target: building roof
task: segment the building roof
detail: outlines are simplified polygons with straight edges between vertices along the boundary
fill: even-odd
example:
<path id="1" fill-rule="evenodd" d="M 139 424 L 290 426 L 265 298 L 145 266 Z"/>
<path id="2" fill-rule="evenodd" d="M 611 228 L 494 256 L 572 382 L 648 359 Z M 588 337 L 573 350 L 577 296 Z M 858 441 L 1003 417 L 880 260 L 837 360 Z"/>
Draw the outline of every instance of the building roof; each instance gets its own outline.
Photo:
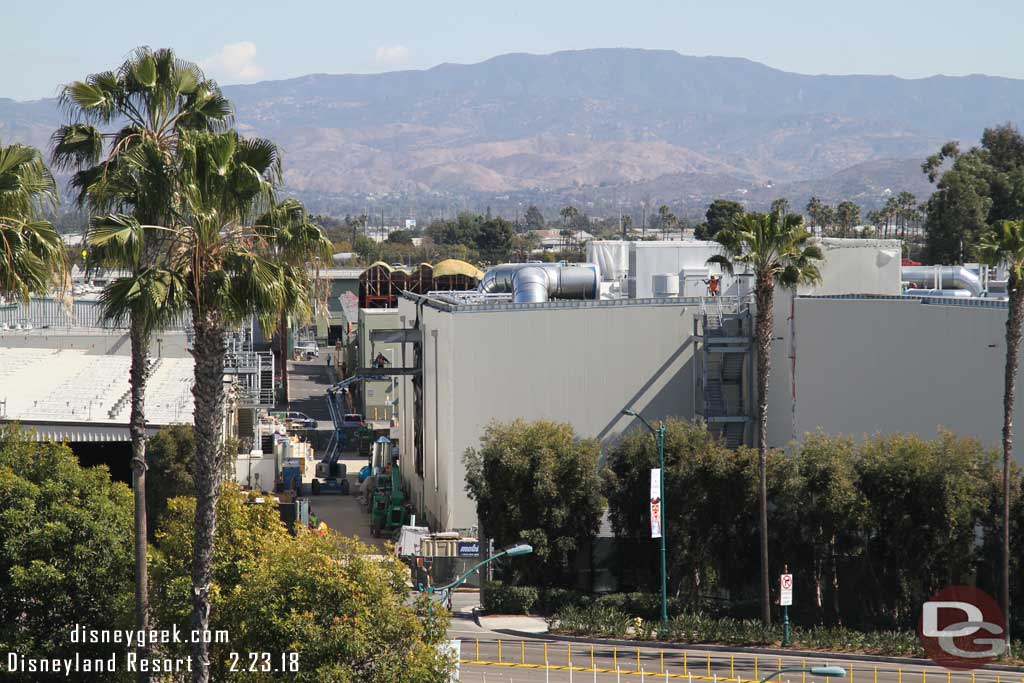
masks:
<path id="1" fill-rule="evenodd" d="M 0 347 L 0 401 L 4 402 L 2 419 L 40 424 L 61 423 L 67 425 L 82 424 L 127 427 L 130 413 L 129 356 L 97 353 L 83 348 L 62 349 L 22 347 Z M 151 426 L 191 422 L 193 415 L 193 358 L 173 358 L 165 355 L 154 362 L 146 392 L 146 420 Z"/>

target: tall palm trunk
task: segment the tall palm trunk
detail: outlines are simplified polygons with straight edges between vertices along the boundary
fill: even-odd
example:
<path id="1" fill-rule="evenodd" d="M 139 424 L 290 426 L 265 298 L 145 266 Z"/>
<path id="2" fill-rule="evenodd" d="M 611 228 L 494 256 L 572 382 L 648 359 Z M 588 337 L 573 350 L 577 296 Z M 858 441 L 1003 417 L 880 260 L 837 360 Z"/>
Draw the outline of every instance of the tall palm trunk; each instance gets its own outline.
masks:
<path id="1" fill-rule="evenodd" d="M 282 311 L 279 327 L 280 331 L 280 343 L 279 347 L 280 355 L 280 374 L 282 385 L 282 389 L 281 400 L 286 407 L 290 400 L 289 392 L 288 377 L 288 317 L 287 312 Z"/>
<path id="2" fill-rule="evenodd" d="M 755 334 L 757 342 L 758 457 L 759 463 L 759 514 L 762 620 L 766 626 L 771 623 L 768 555 L 766 460 L 767 460 L 767 395 L 770 370 L 773 327 L 773 304 L 774 284 L 771 273 L 763 274 L 758 273 L 755 294 L 757 309 Z"/>
<path id="3" fill-rule="evenodd" d="M 132 446 L 135 542 L 135 609 L 136 629 L 140 631 L 148 631 L 149 600 L 148 595 L 148 524 L 146 502 L 146 440 L 145 393 L 149 372 L 149 357 L 150 337 L 141 318 L 133 316 L 130 321 L 131 364 L 130 375 L 131 404 L 129 430 Z M 140 683 L 146 683 L 149 679 L 148 673 L 139 670 L 135 679 Z M 147 646 L 139 646 L 139 658 L 147 657 Z"/>
<path id="4" fill-rule="evenodd" d="M 1002 568 L 1001 601 L 1007 626 L 1006 639 L 1010 643 L 1010 600 L 1009 596 L 1010 564 L 1010 481 L 1009 472 L 1012 455 L 1013 429 L 1013 417 L 1015 398 L 1015 385 L 1019 362 L 1019 352 L 1022 335 L 1022 321 L 1024 321 L 1024 290 L 1015 270 L 1011 269 L 1007 285 L 1008 295 L 1008 311 L 1006 327 L 1006 359 L 1004 377 L 1004 411 L 1002 439 L 1003 453 L 1003 511 Z"/>
<path id="5" fill-rule="evenodd" d="M 210 591 L 214 542 L 216 534 L 216 505 L 221 485 L 223 468 L 223 437 L 225 330 L 220 314 L 214 310 L 199 311 L 193 310 L 195 336 L 193 353 L 195 361 L 194 406 L 195 449 L 194 466 L 194 478 L 196 491 L 196 508 L 192 571 L 193 605 L 192 628 L 202 633 L 209 629 L 210 615 Z M 200 640 L 192 643 L 193 683 L 205 683 L 209 681 L 209 645 Z"/>

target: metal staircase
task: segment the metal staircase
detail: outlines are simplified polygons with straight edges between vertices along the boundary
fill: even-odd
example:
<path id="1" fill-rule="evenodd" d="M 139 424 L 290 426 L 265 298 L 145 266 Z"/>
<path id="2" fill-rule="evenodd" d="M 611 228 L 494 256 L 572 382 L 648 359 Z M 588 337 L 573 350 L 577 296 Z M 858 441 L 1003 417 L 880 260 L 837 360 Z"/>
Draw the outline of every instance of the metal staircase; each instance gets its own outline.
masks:
<path id="1" fill-rule="evenodd" d="M 703 417 L 712 433 L 721 438 L 727 447 L 733 449 L 752 442 L 752 417 L 749 413 L 752 365 L 752 316 L 745 300 L 733 297 L 703 297 L 699 316 L 695 322 L 695 338 L 699 347 L 697 357 L 700 364 L 697 411 Z"/>
<path id="2" fill-rule="evenodd" d="M 226 341 L 226 351 L 224 363 L 224 374 L 235 376 L 239 389 L 239 407 L 252 409 L 261 408 L 271 409 L 275 406 L 274 383 L 274 360 L 273 353 L 269 351 L 259 352 L 253 350 L 253 332 L 251 321 L 249 327 L 244 326 L 230 334 Z"/>

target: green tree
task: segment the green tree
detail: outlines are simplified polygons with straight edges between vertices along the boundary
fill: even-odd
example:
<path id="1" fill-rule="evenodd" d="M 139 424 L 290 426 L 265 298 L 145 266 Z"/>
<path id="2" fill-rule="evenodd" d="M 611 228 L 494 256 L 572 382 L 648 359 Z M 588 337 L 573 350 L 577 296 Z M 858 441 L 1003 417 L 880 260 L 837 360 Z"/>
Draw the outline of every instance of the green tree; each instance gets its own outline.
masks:
<path id="1" fill-rule="evenodd" d="M 930 181 L 936 182 L 936 189 L 927 202 L 925 226 L 928 257 L 938 263 L 955 263 L 973 259 L 981 237 L 990 227 L 1003 220 L 1015 220 L 1024 217 L 1024 138 L 1014 126 L 1008 125 L 985 129 L 980 145 L 962 153 L 957 142 L 947 143 L 921 165 Z"/>
<path id="2" fill-rule="evenodd" d="M 889 435 L 868 440 L 860 447 L 856 463 L 858 487 L 866 502 L 865 557 L 876 569 L 867 576 L 859 591 L 859 600 L 894 624 L 907 625 L 916 623 L 922 601 L 943 586 L 967 582 L 977 569 L 980 549 L 976 535 L 983 526 L 990 498 L 996 489 L 990 485 L 996 475 L 994 454 L 982 448 L 978 440 L 958 438 L 943 432 L 936 440 L 925 441 L 916 435 Z"/>
<path id="3" fill-rule="evenodd" d="M 818 619 L 842 623 L 840 594 L 843 558 L 857 555 L 864 528 L 867 502 L 858 487 L 855 443 L 847 437 L 829 437 L 819 433 L 807 435 L 789 461 L 795 479 L 789 481 L 793 486 L 787 488 L 782 467 L 777 462 L 774 487 L 779 531 L 773 535 L 783 556 L 791 559 L 791 569 L 799 571 L 804 568 L 796 566 L 801 561 L 809 565 L 805 574 L 811 577 L 814 604 Z"/>
<path id="4" fill-rule="evenodd" d="M 289 233 L 289 225 L 252 225 L 254 217 L 273 207 L 273 185 L 280 177 L 280 163 L 277 148 L 268 140 L 243 138 L 233 131 L 218 133 L 200 130 L 182 130 L 175 149 L 175 172 L 181 179 L 181 209 L 172 225 L 159 229 L 173 234 L 164 256 L 168 272 L 182 293 L 191 317 L 194 334 L 195 381 L 192 393 L 195 399 L 193 476 L 197 498 L 192 572 L 193 628 L 204 632 L 209 625 L 211 553 L 216 532 L 216 501 L 220 488 L 224 460 L 223 437 L 223 379 L 227 327 L 257 316 L 265 329 L 274 329 L 282 311 L 308 315 L 310 291 L 295 273 L 299 254 L 289 251 L 302 242 Z M 106 223 L 105 239 L 122 242 L 143 229 L 134 217 L 120 215 Z M 208 681 L 208 643 L 196 642 L 192 644 L 194 681 Z M 307 241 L 318 246 L 327 243 L 323 234 Z M 315 234 L 320 228 L 305 226 Z"/>
<path id="5" fill-rule="evenodd" d="M 705 214 L 706 226 L 703 232 L 704 239 L 714 239 L 719 232 L 733 227 L 736 219 L 744 215 L 744 209 L 742 205 L 735 201 L 716 199 L 709 206 Z"/>
<path id="6" fill-rule="evenodd" d="M 785 215 L 790 213 L 790 204 L 789 200 L 783 197 L 781 197 L 772 201 L 770 208 L 770 213 Z"/>
<path id="7" fill-rule="evenodd" d="M 512 224 L 499 217 L 487 218 L 481 222 L 475 243 L 481 257 L 488 262 L 497 263 L 508 259 L 515 234 Z"/>
<path id="8" fill-rule="evenodd" d="M 52 289 L 63 287 L 67 274 L 67 262 L 63 242 L 50 221 L 44 217 L 44 210 L 56 208 L 57 194 L 55 180 L 36 149 L 18 144 L 4 146 L 0 142 L 0 297 L 17 298 L 27 303 L 31 294 L 48 294 Z"/>
<path id="9" fill-rule="evenodd" d="M 410 231 L 402 230 L 396 230 L 388 234 L 387 243 L 395 244 L 413 245 L 413 236 Z"/>
<path id="10" fill-rule="evenodd" d="M 844 237 L 849 237 L 853 236 L 853 229 L 860 223 L 860 209 L 858 205 L 849 201 L 842 201 L 836 208 L 836 220 L 840 229 L 840 235 Z"/>
<path id="11" fill-rule="evenodd" d="M 434 221 L 427 229 L 426 233 L 436 245 L 460 245 L 471 246 L 476 244 L 480 229 L 481 219 L 479 215 L 463 212 L 454 220 L 446 220 Z"/>
<path id="12" fill-rule="evenodd" d="M 659 223 L 661 228 L 663 238 L 670 232 L 676 228 L 678 224 L 678 219 L 666 204 L 659 207 L 658 214 Z"/>
<path id="13" fill-rule="evenodd" d="M 767 403 L 773 333 L 774 286 L 794 287 L 800 284 L 821 281 L 816 263 L 824 257 L 819 247 L 810 243 L 811 236 L 803 227 L 802 217 L 794 214 L 785 215 L 749 213 L 736 220 L 734 227 L 719 232 L 714 236 L 725 252 L 711 257 L 708 262 L 718 264 L 731 274 L 736 263 L 748 268 L 753 272 L 756 309 L 755 336 L 757 347 L 757 395 L 759 474 L 762 598 L 762 621 L 770 624 L 767 509 Z"/>
<path id="14" fill-rule="evenodd" d="M 446 638 L 447 612 L 441 608 L 429 613 L 422 597 L 411 605 L 405 566 L 395 556 L 374 557 L 365 545 L 329 532 L 325 537 L 300 529 L 296 537 L 290 536 L 281 522 L 276 505 L 256 503 L 256 494 L 244 495 L 234 484 L 227 484 L 217 503 L 222 532 L 216 537 L 211 572 L 212 628 L 229 632 L 231 643 L 211 645 L 210 670 L 215 681 L 366 681 L 370 683 L 447 683 L 452 664 L 439 654 L 437 646 Z M 190 565 L 195 501 L 189 497 L 169 500 L 168 514 L 158 532 L 154 560 L 154 609 L 162 623 L 181 623 L 191 611 Z M 298 670 L 263 673 L 231 670 L 230 652 L 270 652 L 273 664 L 280 666 L 282 654 L 297 653 Z M 170 645 L 173 655 L 186 656 L 188 644 Z"/>
<path id="15" fill-rule="evenodd" d="M 179 312 L 177 282 L 154 256 L 167 233 L 144 226 L 170 225 L 178 207 L 173 206 L 180 187 L 173 158 L 182 130 L 217 130 L 231 121 L 231 108 L 214 81 L 207 79 L 197 65 L 178 58 L 171 49 L 154 50 L 139 47 L 116 70 L 97 73 L 63 87 L 58 100 L 68 112 L 71 123 L 61 126 L 52 137 L 54 161 L 59 168 L 75 170 L 71 183 L 80 205 L 89 207 L 95 215 L 120 211 L 121 215 L 94 221 L 86 240 L 101 262 L 128 270 L 129 274 L 108 286 L 101 301 L 105 318 L 115 322 L 128 322 L 131 345 L 131 412 L 130 423 L 136 519 L 136 620 L 139 630 L 147 627 L 146 505 L 145 500 L 145 387 L 148 379 L 150 334 Z M 132 224 L 124 222 L 130 213 Z"/>
<path id="16" fill-rule="evenodd" d="M 812 196 L 808 202 L 805 209 L 807 216 L 809 220 L 810 226 L 821 228 L 821 211 L 824 205 L 820 199 L 816 196 Z"/>
<path id="17" fill-rule="evenodd" d="M 150 541 L 154 540 L 156 530 L 166 514 L 169 499 L 189 495 L 194 491 L 194 482 L 192 474 L 192 460 L 194 452 L 194 440 L 192 425 L 172 425 L 163 428 L 148 441 L 146 455 L 148 468 L 147 477 L 150 487 L 147 503 L 150 534 Z"/>
<path id="18" fill-rule="evenodd" d="M 485 429 L 479 449 L 468 449 L 464 455 L 467 493 L 477 504 L 478 517 L 487 535 L 498 547 L 524 540 L 534 546 L 534 559 L 527 563 L 516 563 L 508 570 L 532 585 L 571 585 L 574 580 L 573 562 L 577 553 L 586 548 L 598 529 L 602 510 L 597 469 L 600 447 L 594 439 L 577 439 L 570 425 L 544 421 L 529 423 L 518 419 L 510 423 L 492 423 Z"/>
<path id="19" fill-rule="evenodd" d="M 545 225 L 545 220 L 540 210 L 534 205 L 530 205 L 527 209 L 524 217 L 524 221 L 528 230 L 536 230 L 543 229 Z"/>
<path id="20" fill-rule="evenodd" d="M 757 541 L 752 512 L 756 507 L 756 453 L 748 449 L 735 453 L 729 450 L 708 431 L 704 423 L 667 419 L 665 449 L 665 513 L 669 593 L 686 595 L 692 605 L 725 591 L 742 594 L 747 578 L 757 570 L 744 550 Z M 651 541 L 649 504 L 650 470 L 659 466 L 656 443 L 647 430 L 633 430 L 610 449 L 602 476 L 602 493 L 607 499 L 609 517 L 614 531 L 630 561 L 624 564 L 624 581 L 656 591 L 659 584 L 658 545 Z"/>
<path id="21" fill-rule="evenodd" d="M 1001 600 L 1004 614 L 1010 622 L 1010 511 L 1011 504 L 1010 469 L 1012 460 L 1013 428 L 1016 382 L 1019 365 L 1019 357 L 1024 319 L 1024 221 L 1003 221 L 995 228 L 981 237 L 979 252 L 983 262 L 991 266 L 1008 265 L 1007 295 L 1008 301 L 1005 337 L 1006 348 L 1004 378 L 1002 444 L 1003 456 L 1002 505 L 1002 539 Z"/>
<path id="22" fill-rule="evenodd" d="M 282 311 L 305 317 L 310 310 L 309 289 L 296 279 L 293 264 L 301 258 L 302 246 L 285 261 L 277 257 L 290 246 L 286 225 L 252 225 L 254 219 L 273 206 L 273 190 L 280 177 L 280 158 L 276 146 L 266 139 L 240 137 L 236 132 L 186 131 L 181 135 L 177 149 L 185 188 L 181 223 L 174 226 L 175 244 L 170 256 L 175 273 L 185 285 L 185 296 L 194 329 L 193 355 L 195 359 L 195 450 L 193 477 L 197 488 L 192 571 L 193 628 L 204 632 L 209 626 L 212 555 L 217 526 L 216 502 L 221 486 L 224 451 L 222 446 L 224 405 L 223 378 L 227 327 L 256 316 L 265 329 L 275 329 Z M 192 643 L 195 682 L 209 681 L 208 643 Z M 323 238 L 306 240 L 306 244 L 321 245 L 327 240 Z M 310 260 L 319 253 L 307 253 Z"/>
<path id="23" fill-rule="evenodd" d="M 132 524 L 131 495 L 126 486 L 111 481 L 106 467 L 82 468 L 67 445 L 36 441 L 33 435 L 11 424 L 0 426 L 0 640 L 0 649 L 36 658 L 74 657 L 76 652 L 84 658 L 109 657 L 114 651 L 109 644 L 71 643 L 69 629 L 77 623 L 88 628 L 110 630 L 132 627 Z M 71 680 L 98 680 L 95 674 L 80 673 L 71 675 Z M 121 676 L 102 680 L 124 680 Z"/>

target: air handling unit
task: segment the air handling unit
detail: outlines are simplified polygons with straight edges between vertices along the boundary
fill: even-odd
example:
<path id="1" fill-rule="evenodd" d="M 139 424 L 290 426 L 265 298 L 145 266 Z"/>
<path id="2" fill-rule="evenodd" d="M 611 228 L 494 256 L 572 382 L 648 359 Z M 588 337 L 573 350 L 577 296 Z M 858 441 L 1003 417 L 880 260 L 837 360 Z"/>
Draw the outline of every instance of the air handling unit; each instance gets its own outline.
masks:
<path id="1" fill-rule="evenodd" d="M 542 303 L 554 299 L 586 299 L 595 300 L 600 297 L 600 271 L 598 265 L 591 263 L 574 264 L 523 263 L 519 264 L 504 264 L 492 267 L 485 274 L 478 290 L 484 294 L 512 294 L 512 303 Z"/>

